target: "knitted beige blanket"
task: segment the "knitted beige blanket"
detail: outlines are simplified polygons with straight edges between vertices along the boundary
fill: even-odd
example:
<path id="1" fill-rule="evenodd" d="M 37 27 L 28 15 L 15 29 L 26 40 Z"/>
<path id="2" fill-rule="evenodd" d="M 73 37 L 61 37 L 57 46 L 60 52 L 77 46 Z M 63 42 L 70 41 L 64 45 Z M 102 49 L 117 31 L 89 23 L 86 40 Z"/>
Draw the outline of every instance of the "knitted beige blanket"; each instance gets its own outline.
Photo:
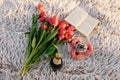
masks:
<path id="1" fill-rule="evenodd" d="M 45 61 L 40 63 L 29 71 L 24 77 L 17 76 L 17 72 L 21 67 L 25 59 L 24 57 L 27 44 L 27 36 L 24 35 L 24 32 L 28 31 L 30 29 L 31 25 L 31 18 L 33 13 L 36 13 L 36 5 L 38 4 L 39 0 L 0 0 L 0 80 L 120 80 L 120 0 L 40 0 L 42 4 L 46 7 L 46 9 L 50 15 L 54 14 L 58 14 L 62 20 L 63 19 L 76 7 L 80 7 L 83 9 L 87 12 L 92 16 L 97 19 L 101 22 L 101 27 L 90 39 L 90 40 L 94 47 L 94 53 L 90 56 L 80 61 L 76 61 L 72 59 L 71 58 L 68 54 L 66 50 L 67 48 L 65 43 L 60 49 L 61 52 L 63 56 L 64 65 L 62 69 L 56 73 L 52 71 L 49 65 L 49 61 Z"/>

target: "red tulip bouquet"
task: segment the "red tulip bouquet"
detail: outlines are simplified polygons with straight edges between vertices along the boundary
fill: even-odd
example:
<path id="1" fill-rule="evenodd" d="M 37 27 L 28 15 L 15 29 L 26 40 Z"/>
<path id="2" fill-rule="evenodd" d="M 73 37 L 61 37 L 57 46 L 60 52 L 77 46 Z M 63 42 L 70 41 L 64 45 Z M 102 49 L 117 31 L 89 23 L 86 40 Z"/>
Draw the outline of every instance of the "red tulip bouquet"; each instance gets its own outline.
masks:
<path id="1" fill-rule="evenodd" d="M 54 15 L 51 17 L 48 16 L 47 12 L 42 4 L 38 4 L 38 13 L 33 15 L 32 18 L 32 27 L 30 31 L 25 33 L 28 34 L 28 45 L 26 51 L 26 58 L 24 63 L 21 69 L 18 74 L 22 76 L 28 72 L 33 66 L 37 64 L 42 60 L 49 59 L 53 60 L 53 62 L 51 60 L 52 67 L 54 65 L 53 63 L 54 61 L 57 64 L 62 61 L 59 61 L 57 60 L 61 58 L 61 55 L 59 54 L 58 47 L 59 46 L 66 42 L 68 43 L 68 52 L 72 58 L 76 60 L 80 60 L 87 56 L 89 56 L 93 51 L 93 46 L 87 41 L 82 38 L 78 37 L 73 37 L 75 29 L 76 28 L 65 21 L 60 19 L 57 15 Z M 60 66 L 57 65 L 60 69 L 61 63 Z M 52 58 L 55 57 L 57 58 L 55 59 Z M 56 64 L 55 67 L 56 69 Z"/>
<path id="2" fill-rule="evenodd" d="M 61 20 L 60 19 L 57 15 L 54 15 L 51 17 L 50 18 L 45 10 L 44 6 L 40 4 L 38 4 L 38 12 L 37 14 L 32 16 L 32 27 L 30 31 L 31 32 L 27 32 L 29 36 L 28 39 L 28 45 L 26 51 L 26 58 L 24 63 L 21 69 L 18 74 L 23 76 L 25 74 L 36 64 L 40 62 L 41 60 L 45 59 L 49 59 L 53 58 L 58 51 L 58 46 L 62 45 L 65 42 L 71 42 L 73 34 L 74 34 L 75 27 L 74 27 L 70 25 L 66 22 Z"/>

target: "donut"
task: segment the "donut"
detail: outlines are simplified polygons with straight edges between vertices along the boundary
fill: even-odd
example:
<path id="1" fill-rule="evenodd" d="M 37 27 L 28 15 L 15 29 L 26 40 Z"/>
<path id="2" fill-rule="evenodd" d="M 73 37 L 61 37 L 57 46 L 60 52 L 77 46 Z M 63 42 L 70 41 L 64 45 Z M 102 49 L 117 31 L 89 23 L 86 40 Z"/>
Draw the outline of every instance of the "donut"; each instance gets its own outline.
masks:
<path id="1" fill-rule="evenodd" d="M 76 49 L 71 49 L 70 53 L 71 57 L 75 59 L 76 55 L 75 52 L 76 54 Z"/>
<path id="2" fill-rule="evenodd" d="M 88 47 L 87 52 L 86 50 L 85 55 L 89 55 L 92 54 L 93 50 L 93 46 L 89 43 L 86 43 Z"/>
<path id="3" fill-rule="evenodd" d="M 76 60 L 82 60 L 85 56 L 84 52 L 79 53 L 81 52 L 76 52 L 79 54 L 76 56 Z"/>
<path id="4" fill-rule="evenodd" d="M 75 48 L 77 43 L 81 41 L 81 38 L 77 37 L 78 38 L 74 38 L 71 43 L 73 45 L 71 46 Z"/>
<path id="5" fill-rule="evenodd" d="M 76 60 L 80 60 L 84 58 L 85 56 L 85 54 L 83 53 L 77 52 L 76 49 L 72 49 L 70 52 L 71 57 Z"/>

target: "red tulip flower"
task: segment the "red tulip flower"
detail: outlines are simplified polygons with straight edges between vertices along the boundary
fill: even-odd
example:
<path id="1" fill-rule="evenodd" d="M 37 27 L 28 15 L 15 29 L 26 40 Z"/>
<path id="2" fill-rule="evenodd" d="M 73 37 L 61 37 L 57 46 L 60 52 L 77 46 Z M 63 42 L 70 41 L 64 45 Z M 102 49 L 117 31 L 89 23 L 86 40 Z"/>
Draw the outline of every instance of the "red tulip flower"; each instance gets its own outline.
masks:
<path id="1" fill-rule="evenodd" d="M 47 19 L 50 24 L 54 26 L 58 26 L 58 25 L 60 21 L 59 17 L 56 15 L 55 15 L 52 17 Z"/>
<path id="2" fill-rule="evenodd" d="M 40 13 L 40 17 L 44 17 L 45 19 L 47 17 L 47 13 L 48 12 L 44 11 Z"/>
<path id="3" fill-rule="evenodd" d="M 47 25 L 42 25 L 44 26 L 41 26 L 42 31 L 45 31 L 43 30 L 48 29 L 48 26 Z"/>
<path id="4" fill-rule="evenodd" d="M 39 22 L 44 22 L 45 20 L 45 18 L 41 17 L 40 19 L 39 17 Z"/>
<path id="5" fill-rule="evenodd" d="M 69 26 L 69 24 L 67 22 L 63 21 L 59 24 L 59 33 L 57 33 L 61 35 L 58 36 L 60 40 L 64 40 L 63 39 L 67 41 L 67 42 L 71 42 L 72 38 L 72 37 L 74 34 L 75 27 L 71 26 Z M 62 39 L 61 37 L 62 34 Z M 64 39 L 63 37 L 64 34 Z"/>
<path id="6" fill-rule="evenodd" d="M 38 11 L 41 12 L 45 10 L 43 5 L 40 3 L 39 3 L 37 7 Z"/>
<path id="7" fill-rule="evenodd" d="M 67 28 L 67 33 L 69 36 L 73 36 L 75 28 L 76 27 L 70 26 Z"/>
<path id="8" fill-rule="evenodd" d="M 66 30 L 65 37 L 68 42 L 71 42 L 72 38 L 72 37 L 74 34 L 74 32 L 75 28 L 73 26 L 69 26 Z"/>
<path id="9" fill-rule="evenodd" d="M 65 38 L 66 37 L 62 34 L 58 34 L 59 41 L 60 40 L 64 40 Z"/>
<path id="10" fill-rule="evenodd" d="M 67 26 L 67 22 L 63 21 L 59 24 L 59 29 L 65 29 Z"/>
<path id="11" fill-rule="evenodd" d="M 47 17 L 47 12 L 45 11 L 43 11 L 40 13 L 39 22 L 44 22 Z"/>
<path id="12" fill-rule="evenodd" d="M 67 29 L 66 35 L 69 36 L 73 36 L 74 35 L 74 31 L 68 30 Z"/>
<path id="13" fill-rule="evenodd" d="M 63 34 L 63 36 L 66 32 L 66 29 L 60 29 L 59 32 L 59 34 Z"/>

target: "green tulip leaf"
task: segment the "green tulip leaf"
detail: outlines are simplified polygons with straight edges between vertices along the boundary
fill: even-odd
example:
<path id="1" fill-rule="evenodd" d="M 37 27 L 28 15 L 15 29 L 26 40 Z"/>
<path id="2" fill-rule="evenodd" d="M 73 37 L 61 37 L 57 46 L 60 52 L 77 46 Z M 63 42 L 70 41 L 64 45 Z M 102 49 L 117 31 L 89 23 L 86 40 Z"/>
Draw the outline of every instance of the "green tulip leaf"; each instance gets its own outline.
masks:
<path id="1" fill-rule="evenodd" d="M 32 48 L 34 49 L 36 45 L 36 37 L 34 37 L 32 43 Z"/>

